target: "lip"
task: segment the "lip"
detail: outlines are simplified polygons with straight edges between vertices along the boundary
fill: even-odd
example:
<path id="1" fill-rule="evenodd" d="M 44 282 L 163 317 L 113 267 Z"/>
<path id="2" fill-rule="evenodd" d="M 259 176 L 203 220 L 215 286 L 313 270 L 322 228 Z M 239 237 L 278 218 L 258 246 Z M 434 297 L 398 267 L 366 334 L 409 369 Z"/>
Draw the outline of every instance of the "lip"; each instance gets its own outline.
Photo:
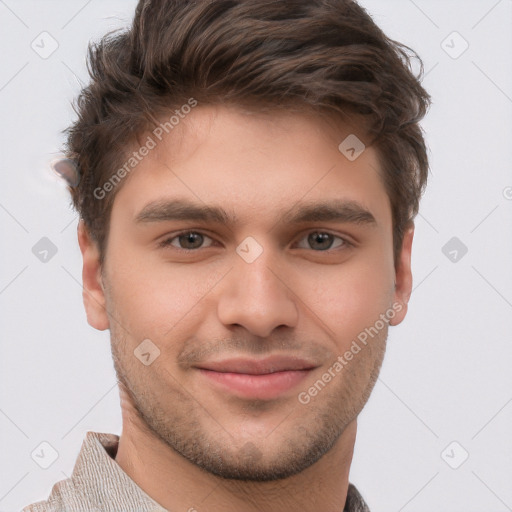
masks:
<path id="1" fill-rule="evenodd" d="M 242 398 L 258 400 L 271 400 L 287 393 L 297 386 L 318 366 L 306 360 L 288 357 L 272 357 L 261 360 L 247 359 L 233 359 L 221 361 L 204 363 L 197 366 L 200 374 L 216 387 L 225 393 L 227 391 Z"/>

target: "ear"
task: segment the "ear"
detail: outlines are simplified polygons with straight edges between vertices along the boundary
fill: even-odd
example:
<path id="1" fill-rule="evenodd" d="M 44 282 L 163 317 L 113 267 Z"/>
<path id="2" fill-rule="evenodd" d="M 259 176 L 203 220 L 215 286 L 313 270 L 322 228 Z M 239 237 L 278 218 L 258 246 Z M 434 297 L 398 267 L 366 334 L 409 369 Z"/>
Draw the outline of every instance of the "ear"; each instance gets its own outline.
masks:
<path id="1" fill-rule="evenodd" d="M 389 321 L 390 325 L 397 325 L 401 323 L 405 317 L 407 312 L 409 299 L 412 292 L 412 283 L 411 260 L 412 245 L 415 225 L 412 221 L 406 230 L 405 230 L 401 249 L 395 272 L 395 281 L 394 304 L 396 304 L 396 315 Z"/>
<path id="2" fill-rule="evenodd" d="M 109 328 L 109 321 L 106 309 L 106 303 L 99 259 L 99 251 L 96 243 L 91 237 L 82 219 L 78 225 L 78 240 L 83 259 L 82 280 L 83 278 L 83 300 L 88 322 L 91 326 L 99 330 L 105 330 Z"/>

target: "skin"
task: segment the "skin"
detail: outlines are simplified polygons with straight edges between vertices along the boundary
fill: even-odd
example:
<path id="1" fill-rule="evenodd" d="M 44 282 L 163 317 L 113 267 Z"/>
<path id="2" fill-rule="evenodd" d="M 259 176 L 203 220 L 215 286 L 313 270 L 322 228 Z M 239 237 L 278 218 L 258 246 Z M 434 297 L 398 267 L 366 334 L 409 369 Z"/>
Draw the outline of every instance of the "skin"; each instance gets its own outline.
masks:
<path id="1" fill-rule="evenodd" d="M 359 415 L 376 381 L 384 354 L 389 325 L 398 325 L 405 316 L 412 285 L 410 258 L 414 229 L 412 223 L 406 231 L 398 264 L 394 265 L 391 208 L 382 180 L 377 152 L 370 146 L 352 163 L 337 148 L 353 129 L 307 113 L 250 114 L 233 107 L 198 106 L 138 165 L 116 190 L 104 265 L 100 267 L 98 250 L 82 222 L 77 230 L 83 258 L 84 302 L 89 323 L 98 330 L 110 329 L 114 362 L 120 385 L 123 425 L 116 461 L 145 492 L 164 507 L 173 510 L 241 512 L 343 511 Z M 195 364 L 241 356 L 255 360 L 270 355 L 290 355 L 314 361 L 315 368 L 297 385 L 270 399 L 250 399 L 221 389 L 199 371 Z M 151 201 L 180 199 L 221 207 L 238 218 L 231 226 L 195 220 L 134 221 L 137 215 Z M 372 213 L 376 223 L 356 223 L 336 220 L 309 221 L 297 226 L 286 222 L 282 213 L 304 202 L 315 203 L 332 199 L 352 200 Z M 357 336 L 396 304 L 401 308 L 307 405 L 299 402 L 298 394 L 310 388 L 348 350 Z M 235 250 L 246 237 L 253 237 L 264 252 L 248 264 Z M 146 367 L 133 352 L 147 338 L 160 350 L 160 355 Z M 334 235 L 318 245 L 307 236 L 315 231 Z M 206 235 L 191 241 L 176 234 L 188 230 Z M 172 244 L 162 248 L 157 243 L 170 238 Z M 187 253 L 178 247 L 192 247 Z"/>

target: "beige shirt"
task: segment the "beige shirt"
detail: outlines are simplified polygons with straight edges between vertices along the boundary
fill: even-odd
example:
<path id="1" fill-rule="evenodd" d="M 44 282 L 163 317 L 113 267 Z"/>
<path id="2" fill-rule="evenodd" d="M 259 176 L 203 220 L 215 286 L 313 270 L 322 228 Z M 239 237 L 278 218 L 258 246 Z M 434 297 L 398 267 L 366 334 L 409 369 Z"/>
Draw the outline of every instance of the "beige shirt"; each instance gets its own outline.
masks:
<path id="1" fill-rule="evenodd" d="M 21 512 L 171 512 L 161 506 L 151 498 L 131 480 L 114 459 L 118 448 L 119 436 L 106 433 L 87 432 L 70 478 L 56 483 L 53 487 L 48 500 L 35 503 L 24 508 Z M 356 488 L 350 484 L 345 508 L 343 512 L 370 512 Z"/>

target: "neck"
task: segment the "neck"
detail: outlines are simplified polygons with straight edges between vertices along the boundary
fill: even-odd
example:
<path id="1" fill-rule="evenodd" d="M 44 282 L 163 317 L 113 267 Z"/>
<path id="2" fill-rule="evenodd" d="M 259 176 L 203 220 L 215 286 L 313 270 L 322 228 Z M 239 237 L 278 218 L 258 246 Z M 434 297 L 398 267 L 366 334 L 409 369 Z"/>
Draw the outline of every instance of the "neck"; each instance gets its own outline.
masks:
<path id="1" fill-rule="evenodd" d="M 343 512 L 347 495 L 350 469 L 357 430 L 356 420 L 350 423 L 330 451 L 314 464 L 302 472 L 286 479 L 269 482 L 253 482 L 222 479 L 203 470 L 183 457 L 152 432 L 132 408 L 123 407 L 123 428 L 115 460 L 129 477 L 148 495 L 166 509 L 194 512 L 262 512 L 288 512 L 295 509 L 304 512 Z"/>

